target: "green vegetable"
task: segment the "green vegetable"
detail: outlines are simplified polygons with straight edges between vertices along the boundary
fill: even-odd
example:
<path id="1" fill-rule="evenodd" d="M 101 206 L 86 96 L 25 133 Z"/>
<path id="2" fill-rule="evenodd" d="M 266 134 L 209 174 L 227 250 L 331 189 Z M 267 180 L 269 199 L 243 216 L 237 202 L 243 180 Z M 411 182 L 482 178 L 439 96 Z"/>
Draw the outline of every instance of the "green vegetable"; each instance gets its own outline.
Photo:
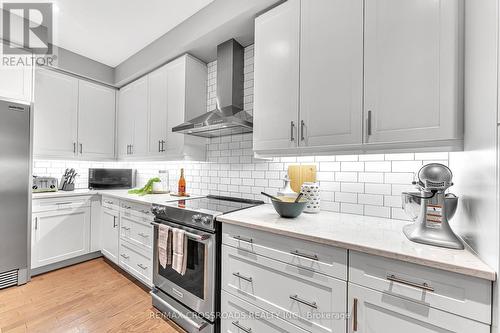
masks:
<path id="1" fill-rule="evenodd" d="M 143 188 L 137 189 L 133 189 L 128 191 L 129 194 L 138 194 L 139 196 L 143 196 L 147 194 L 151 194 L 153 189 L 153 183 L 160 182 L 161 182 L 160 178 L 156 177 L 155 178 L 151 178 Z"/>

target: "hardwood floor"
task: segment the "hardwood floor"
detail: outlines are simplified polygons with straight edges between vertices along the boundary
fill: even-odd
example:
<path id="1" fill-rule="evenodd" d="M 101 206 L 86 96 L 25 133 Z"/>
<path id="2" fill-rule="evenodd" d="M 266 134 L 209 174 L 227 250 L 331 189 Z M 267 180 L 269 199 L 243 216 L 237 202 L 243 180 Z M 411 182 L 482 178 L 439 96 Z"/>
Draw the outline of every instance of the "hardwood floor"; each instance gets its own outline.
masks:
<path id="1" fill-rule="evenodd" d="M 144 290 L 119 272 L 101 258 L 48 273 L 33 278 L 31 282 L 23 286 L 10 288 L 0 291 L 0 333 L 35 332 L 75 332 L 161 332 L 169 333 L 184 332 L 173 323 L 162 319 L 158 317 L 159 312 L 152 307 L 150 295 Z"/>

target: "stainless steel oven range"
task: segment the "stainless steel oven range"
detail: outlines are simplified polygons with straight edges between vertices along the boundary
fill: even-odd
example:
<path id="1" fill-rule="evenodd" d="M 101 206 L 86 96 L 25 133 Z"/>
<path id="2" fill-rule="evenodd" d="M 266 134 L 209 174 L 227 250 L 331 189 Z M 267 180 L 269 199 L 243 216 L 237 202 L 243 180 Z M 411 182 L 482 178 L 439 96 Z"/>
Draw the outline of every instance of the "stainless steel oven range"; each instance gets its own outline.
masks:
<path id="1" fill-rule="evenodd" d="M 169 318 L 174 321 L 188 332 L 219 332 L 219 321 L 216 314 L 220 311 L 221 237 L 220 224 L 216 222 L 217 216 L 262 204 L 262 201 L 258 201 L 216 196 L 206 196 L 208 197 L 188 199 L 162 205 L 154 205 L 152 209 L 155 216 L 154 224 L 154 262 L 153 279 L 154 287 L 151 293 L 154 306 Z M 185 230 L 187 241 L 187 269 L 184 275 L 179 274 L 169 266 L 163 267 L 159 264 L 157 247 L 158 243 L 158 224 L 165 224 L 171 227 Z"/>

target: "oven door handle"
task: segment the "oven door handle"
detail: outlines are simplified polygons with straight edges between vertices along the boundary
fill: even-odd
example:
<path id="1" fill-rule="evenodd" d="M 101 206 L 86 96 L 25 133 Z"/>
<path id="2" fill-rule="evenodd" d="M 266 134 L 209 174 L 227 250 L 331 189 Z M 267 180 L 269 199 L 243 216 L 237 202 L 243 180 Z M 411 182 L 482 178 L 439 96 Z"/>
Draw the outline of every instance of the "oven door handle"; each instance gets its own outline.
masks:
<path id="1" fill-rule="evenodd" d="M 154 299 L 158 301 L 164 306 L 181 318 L 197 330 L 200 331 L 208 325 L 208 323 L 207 322 L 199 323 L 196 322 L 186 315 L 168 303 L 166 302 L 154 293 L 154 291 L 151 291 L 150 293 Z"/>
<path id="2" fill-rule="evenodd" d="M 197 241 L 203 241 L 208 239 L 212 236 L 211 235 L 205 234 L 195 234 L 184 230 L 185 232 L 186 237 L 190 238 Z M 152 222 L 150 224 L 155 227 L 161 226 L 160 225 L 160 223 Z M 169 227 L 183 230 L 183 229 L 169 226 Z"/>

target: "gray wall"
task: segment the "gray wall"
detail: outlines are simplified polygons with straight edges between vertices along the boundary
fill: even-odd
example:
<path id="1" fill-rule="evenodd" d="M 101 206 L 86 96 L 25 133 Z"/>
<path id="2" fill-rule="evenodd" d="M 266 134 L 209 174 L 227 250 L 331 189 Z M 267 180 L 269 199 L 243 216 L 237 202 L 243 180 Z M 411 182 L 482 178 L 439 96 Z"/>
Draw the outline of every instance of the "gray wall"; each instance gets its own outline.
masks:
<path id="1" fill-rule="evenodd" d="M 216 0 L 195 14 L 175 28 L 132 56 L 115 68 L 115 84 L 121 86 L 154 69 L 186 52 L 191 54 L 205 62 L 213 61 L 216 57 L 216 46 L 227 39 L 234 38 L 244 46 L 252 45 L 254 34 L 254 18 L 260 13 L 283 1 L 281 0 Z"/>
<path id="2" fill-rule="evenodd" d="M 465 83 L 464 87 L 465 129 L 464 152 L 450 153 L 450 166 L 454 174 L 454 180 L 455 186 L 450 189 L 460 197 L 458 210 L 455 218 L 451 221 L 453 226 L 484 261 L 498 272 L 499 265 L 498 175 L 497 149 L 498 73 L 498 0 L 466 0 L 465 45 Z M 498 302 L 499 286 L 496 282 L 494 286 L 493 332 L 499 332 L 498 324 L 499 312 Z"/>

